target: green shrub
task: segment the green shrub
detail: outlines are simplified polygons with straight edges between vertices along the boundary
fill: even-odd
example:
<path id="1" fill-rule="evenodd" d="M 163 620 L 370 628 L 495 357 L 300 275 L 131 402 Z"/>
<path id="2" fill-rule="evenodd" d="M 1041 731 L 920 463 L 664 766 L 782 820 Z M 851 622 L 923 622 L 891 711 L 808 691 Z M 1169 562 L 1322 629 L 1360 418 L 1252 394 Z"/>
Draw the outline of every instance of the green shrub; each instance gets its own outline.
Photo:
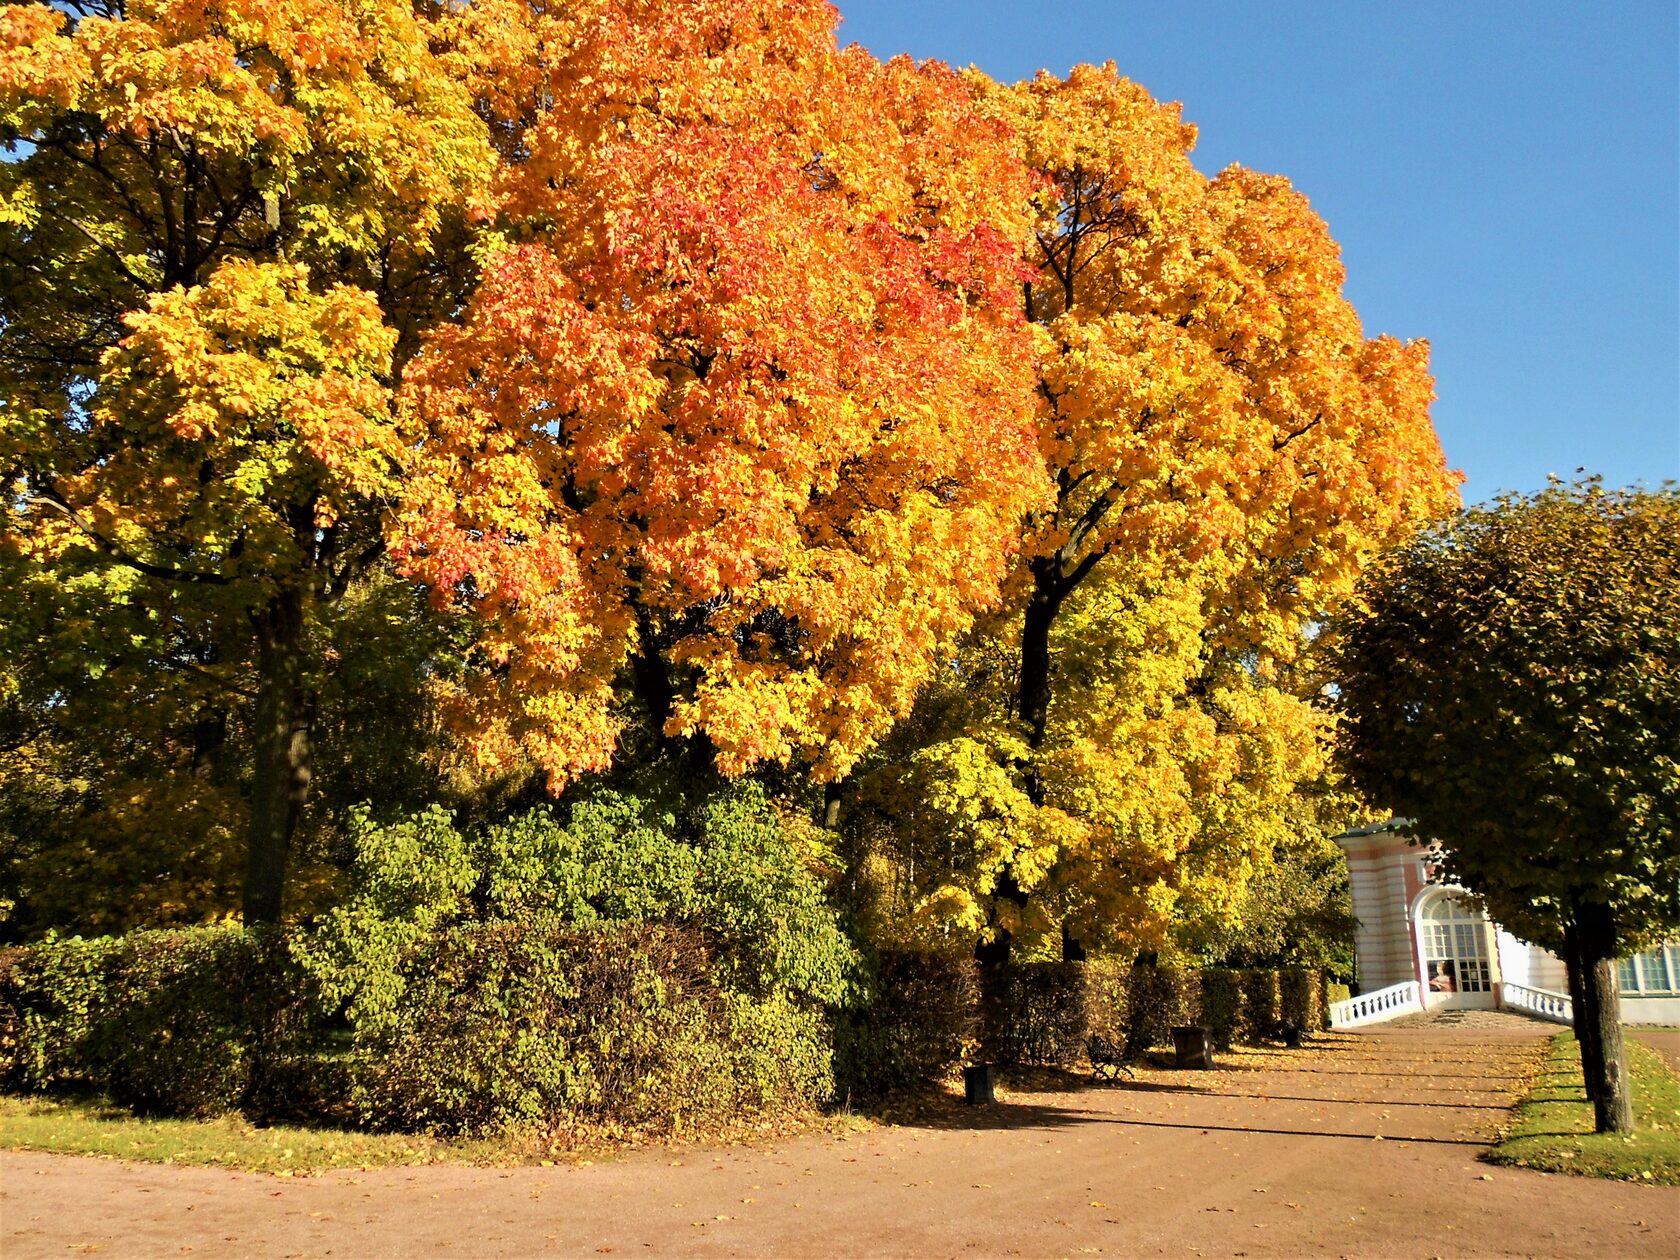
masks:
<path id="1" fill-rule="evenodd" d="M 352 1075 L 359 1117 L 375 1127 L 458 1133 L 569 1119 L 657 1130 L 723 1120 L 736 1114 L 808 1108 L 827 1099 L 832 1088 L 822 1012 L 800 1007 L 781 994 L 764 999 L 716 988 L 699 934 L 690 929 L 608 926 L 584 930 L 506 923 L 469 925 L 446 932 L 414 957 L 394 1019 L 375 1033 L 354 1038 Z"/>
<path id="2" fill-rule="evenodd" d="M 865 983 L 862 1000 L 836 1018 L 834 1033 L 837 1087 L 842 1097 L 876 1098 L 896 1090 L 915 1088 L 939 1079 L 958 1064 L 979 1035 L 978 969 L 975 961 L 927 953 L 898 951 L 881 953 Z"/>
<path id="3" fill-rule="evenodd" d="M 819 1005 L 842 1004 L 858 961 L 814 875 L 802 865 L 773 808 L 756 785 L 744 784 L 710 795 L 680 817 L 647 799 L 601 790 L 574 803 L 564 823 L 547 809 L 534 810 L 464 838 L 442 810 L 430 810 L 393 824 L 377 824 L 363 813 L 353 820 L 354 855 L 346 899 L 297 942 L 296 956 L 331 1001 L 343 1002 L 352 1025 L 372 1032 L 390 1020 L 403 998 L 407 959 L 441 931 L 470 922 L 576 927 L 613 923 L 690 925 L 704 934 L 716 984 L 766 997 L 784 991 Z"/>
<path id="4" fill-rule="evenodd" d="M 17 1029 L 0 1070 L 8 1090 L 97 1089 L 142 1114 L 208 1116 L 239 1108 L 261 1112 L 259 1096 L 275 1096 L 269 1066 L 296 1050 L 295 1039 L 308 1024 L 300 975 L 289 966 L 278 936 L 225 927 L 141 932 L 97 940 L 50 939 L 36 946 L 10 951 L 0 965 L 0 1005 L 9 1008 L 0 1025 Z"/>
<path id="5" fill-rule="evenodd" d="M 567 1117 L 655 1127 L 719 1119 L 734 1112 L 807 1107 L 829 1097 L 834 1083 L 826 1009 L 847 999 L 857 956 L 761 790 L 745 785 L 718 792 L 680 813 L 647 798 L 602 789 L 573 802 L 564 820 L 541 808 L 466 837 L 436 810 L 387 826 L 359 817 L 348 897 L 293 943 L 294 956 L 342 1016 L 346 1030 L 335 1066 L 347 1074 L 357 1116 L 364 1124 L 461 1132 Z"/>
<path id="6" fill-rule="evenodd" d="M 102 1083 L 103 1069 L 95 1047 L 105 1008 L 103 1001 L 110 964 L 119 948 L 117 938 L 49 938 L 43 946 L 8 949 L 0 959 L 0 1026 L 6 1029 L 5 1059 L 0 1064 L 0 1078 L 8 1092 L 35 1092 L 53 1089 L 94 1087 Z"/>
<path id="7" fill-rule="evenodd" d="M 1083 1056 L 1088 1028 L 1084 963 L 1030 962 L 995 968 L 981 973 L 983 1035 L 988 1057 L 1002 1064 L 1069 1064 Z"/>
<path id="8" fill-rule="evenodd" d="M 140 1114 L 210 1116 L 238 1108 L 247 1096 L 259 1047 L 244 1003 L 258 956 L 254 941 L 236 928 L 204 931 L 142 932 L 119 938 L 105 982 L 99 1018 L 91 1040 L 112 1098 Z"/>
<path id="9" fill-rule="evenodd" d="M 1117 958 L 1100 956 L 1088 959 L 1085 965 L 1086 993 L 1086 1010 L 1090 1033 L 1097 1033 L 1118 1046 L 1125 1043 L 1129 1016 L 1129 995 L 1132 967 Z"/>
<path id="10" fill-rule="evenodd" d="M 1278 972 L 1271 970 L 1253 969 L 1240 972 L 1243 993 L 1244 1015 L 1249 1040 L 1271 1035 L 1283 1017 L 1282 994 Z"/>
<path id="11" fill-rule="evenodd" d="M 1132 967 L 1128 988 L 1128 1013 L 1125 1045 L 1128 1053 L 1138 1054 L 1151 1046 L 1171 1042 L 1171 1028 L 1197 1022 L 1200 1012 L 1200 981 L 1197 973 L 1150 966 Z"/>
<path id="12" fill-rule="evenodd" d="M 1200 972 L 1201 996 L 1199 1023 L 1210 1029 L 1217 1046 L 1226 1050 L 1235 1042 L 1249 1040 L 1252 1034 L 1244 1008 L 1240 974 L 1233 971 L 1217 969 L 1205 969 Z"/>
<path id="13" fill-rule="evenodd" d="M 1325 976 L 1321 969 L 1289 968 L 1279 972 L 1281 1019 L 1308 1031 L 1322 1030 L 1327 1024 L 1327 994 Z"/>

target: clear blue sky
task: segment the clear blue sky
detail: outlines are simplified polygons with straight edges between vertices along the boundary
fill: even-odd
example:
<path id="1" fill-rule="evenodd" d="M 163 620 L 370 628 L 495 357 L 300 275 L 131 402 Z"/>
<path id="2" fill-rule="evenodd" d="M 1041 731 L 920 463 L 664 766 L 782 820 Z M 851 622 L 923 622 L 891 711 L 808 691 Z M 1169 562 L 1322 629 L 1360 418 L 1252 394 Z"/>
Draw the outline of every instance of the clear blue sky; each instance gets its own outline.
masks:
<path id="1" fill-rule="evenodd" d="M 1308 195 L 1344 249 L 1349 293 L 1369 331 L 1431 340 L 1439 399 L 1433 412 L 1449 461 L 1465 473 L 1468 502 L 1507 489 L 1531 490 L 1583 466 L 1617 485 L 1680 478 L 1680 8 L 1674 1 L 1408 0 L 1404 3 L 1168 0 L 837 0 L 844 19 L 839 36 L 885 57 L 902 52 L 980 68 L 1006 81 L 1108 59 L 1160 99 L 1179 101 L 1200 130 L 1196 164 L 1209 174 L 1233 162 L 1288 176 Z"/>

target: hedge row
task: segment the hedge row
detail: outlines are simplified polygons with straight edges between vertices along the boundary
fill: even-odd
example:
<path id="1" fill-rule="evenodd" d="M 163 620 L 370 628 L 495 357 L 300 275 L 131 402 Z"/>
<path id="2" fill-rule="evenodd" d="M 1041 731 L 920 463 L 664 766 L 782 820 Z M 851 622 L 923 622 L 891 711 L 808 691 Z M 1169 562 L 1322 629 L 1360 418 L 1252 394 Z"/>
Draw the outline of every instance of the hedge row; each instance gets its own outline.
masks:
<path id="1" fill-rule="evenodd" d="M 1088 1037 L 1095 1032 L 1133 1055 L 1170 1041 L 1173 1026 L 1206 1024 L 1221 1047 L 1272 1038 L 1285 1022 L 1313 1032 L 1327 1026 L 1327 989 L 1323 973 L 1306 969 L 1182 971 L 1110 961 L 1017 964 L 983 975 L 975 962 L 922 955 L 883 955 L 869 1005 L 841 1025 L 841 1047 L 855 1047 L 840 1058 L 842 1085 L 864 1096 L 934 1078 L 957 1065 L 964 1049 L 1003 1064 L 1071 1064 L 1085 1057 Z"/>
<path id="2" fill-rule="evenodd" d="M 839 1095 L 866 1099 L 937 1078 L 977 1053 L 1006 1064 L 1067 1064 L 1081 1060 L 1092 1032 L 1133 1053 L 1168 1040 L 1175 1024 L 1206 1023 L 1221 1045 L 1261 1039 L 1286 1020 L 1311 1030 L 1324 1026 L 1323 976 L 1308 971 L 1176 971 L 1103 962 L 1024 964 L 983 975 L 972 961 L 896 952 L 878 957 L 859 1001 L 839 1015 L 780 986 L 726 987 L 702 930 L 617 924 L 587 928 L 493 921 L 455 925 L 421 940 L 389 976 L 390 995 L 376 1019 L 322 990 L 305 938 L 227 928 L 157 932 L 0 951 L 0 1087 L 10 1092 L 96 1090 L 141 1113 L 203 1116 L 238 1110 L 256 1119 L 324 1120 L 387 1129 L 477 1133 L 511 1125 L 585 1121 L 655 1131 L 810 1108 Z"/>
<path id="3" fill-rule="evenodd" d="M 829 1031 L 824 1009 L 777 990 L 756 994 L 719 987 L 703 935 L 693 930 L 619 925 L 585 930 L 502 923 L 470 925 L 442 932 L 404 962 L 402 991 L 388 1017 L 372 1028 L 357 1025 L 318 991 L 283 936 L 230 929 L 140 933 L 91 941 L 67 940 L 0 953 L 0 1087 L 10 1092 L 81 1089 L 101 1092 L 142 1114 L 209 1115 L 237 1110 L 257 1119 L 327 1120 L 389 1129 L 479 1133 L 512 1124 L 587 1121 L 666 1130 L 760 1113 L 807 1110 L 832 1095 Z"/>

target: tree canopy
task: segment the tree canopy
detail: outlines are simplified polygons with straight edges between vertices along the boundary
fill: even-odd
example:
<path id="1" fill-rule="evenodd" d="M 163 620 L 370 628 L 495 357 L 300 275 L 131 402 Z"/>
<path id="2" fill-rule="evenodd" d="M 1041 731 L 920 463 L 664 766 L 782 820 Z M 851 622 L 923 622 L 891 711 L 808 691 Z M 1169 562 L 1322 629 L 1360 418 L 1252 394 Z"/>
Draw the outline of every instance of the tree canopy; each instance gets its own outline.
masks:
<path id="1" fill-rule="evenodd" d="M 298 854 L 343 833 L 359 800 L 393 815 L 443 801 L 499 805 L 637 761 L 680 761 L 693 777 L 760 775 L 840 811 L 857 871 L 880 858 L 905 892 L 895 932 L 960 948 L 1015 937 L 1156 948 L 1176 921 L 1230 921 L 1277 848 L 1321 832 L 1326 743 L 1317 634 L 1374 555 L 1450 509 L 1454 488 L 1431 427 L 1427 345 L 1365 335 L 1327 227 L 1286 180 L 1234 167 L 1209 179 L 1189 162 L 1195 129 L 1109 65 L 1013 84 L 837 46 L 835 10 L 819 0 L 316 2 L 90 3 L 0 10 L 0 456 L 6 483 L 0 569 L 31 597 L 0 612 L 0 825 L 13 835 L 8 878 L 39 890 L 53 862 L 123 886 L 82 899 L 110 924 L 226 915 L 231 870 L 244 865 L 244 918 L 269 921 L 300 905 Z"/>
<path id="2" fill-rule="evenodd" d="M 1039 179 L 1023 306 L 1036 340 L 1038 458 L 1051 495 L 1024 516 L 1006 611 L 986 624 L 927 705 L 866 786 L 863 799 L 900 868 L 916 871 L 908 906 L 932 930 L 1041 939 L 1058 931 L 1094 943 L 1159 949 L 1174 916 L 1234 915 L 1250 872 L 1312 827 L 1297 793 L 1325 769 L 1314 629 L 1348 594 L 1369 559 L 1449 509 L 1455 493 L 1428 416 L 1432 390 L 1425 345 L 1366 338 L 1342 290 L 1343 269 L 1325 225 L 1286 181 L 1234 167 L 1209 180 L 1188 159 L 1196 131 L 1109 65 L 1007 87 L 971 79 L 983 108 L 1009 125 L 1021 158 Z"/>
<path id="3" fill-rule="evenodd" d="M 1680 490 L 1607 490 L 1593 479 L 1464 511 L 1395 554 L 1374 573 L 1339 657 L 1338 706 L 1343 717 L 1342 757 L 1354 782 L 1372 799 L 1413 820 L 1414 833 L 1445 845 L 1446 876 L 1482 897 L 1495 919 L 1521 936 L 1563 954 L 1580 980 L 1596 972 L 1602 992 L 1578 994 L 1577 1020 L 1590 1072 L 1598 1021 L 1614 1022 L 1616 986 L 1609 962 L 1680 929 L 1680 602 Z"/>

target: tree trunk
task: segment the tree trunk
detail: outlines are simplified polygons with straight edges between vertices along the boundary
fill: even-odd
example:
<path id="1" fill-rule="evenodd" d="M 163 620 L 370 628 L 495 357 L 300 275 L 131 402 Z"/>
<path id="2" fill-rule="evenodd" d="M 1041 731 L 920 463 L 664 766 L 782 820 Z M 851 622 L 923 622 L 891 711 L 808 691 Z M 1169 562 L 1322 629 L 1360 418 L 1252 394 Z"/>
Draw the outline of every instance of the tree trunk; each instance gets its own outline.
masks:
<path id="1" fill-rule="evenodd" d="M 638 646 L 630 662 L 632 688 L 648 714 L 652 738 L 656 747 L 667 747 L 670 738 L 665 735 L 665 727 L 673 712 L 676 696 L 659 644 L 659 635 L 647 610 L 637 606 Z"/>
<path id="2" fill-rule="evenodd" d="M 1062 926 L 1061 956 L 1063 962 L 1082 962 L 1087 960 L 1087 953 L 1081 942 L 1071 934 L 1065 921 Z"/>
<path id="3" fill-rule="evenodd" d="M 1019 717 L 1026 727 L 1028 745 L 1035 752 L 1041 747 L 1047 731 L 1048 711 L 1051 698 L 1050 675 L 1050 631 L 1061 602 L 1035 563 L 1035 588 L 1025 611 L 1021 642 L 1021 656 L 1017 700 Z M 1028 766 L 1028 791 L 1035 803 L 1041 803 L 1042 792 L 1035 768 Z"/>
<path id="4" fill-rule="evenodd" d="M 282 590 L 262 615 L 258 629 L 258 693 L 254 709 L 254 755 L 248 861 L 243 903 L 245 925 L 280 922 L 290 849 L 308 794 L 312 770 L 310 729 L 313 709 L 304 681 L 304 618 L 302 594 L 295 590 Z"/>
<path id="5" fill-rule="evenodd" d="M 1047 735 L 1049 705 L 1052 699 L 1050 640 L 1051 628 L 1068 591 L 1063 584 L 1059 560 L 1052 556 L 1034 561 L 1031 566 L 1035 584 L 1023 618 L 1017 700 L 1018 715 L 1026 727 L 1030 755 L 1022 769 L 1026 796 L 1036 807 L 1044 804 L 1044 792 L 1036 757 Z M 1086 955 L 1081 943 L 1069 936 L 1064 925 L 1062 946 L 1064 961 L 1082 961 Z M 1021 904 L 1025 904 L 1026 896 L 1016 891 Z M 1007 957 L 1007 942 L 1003 954 Z"/>
<path id="6" fill-rule="evenodd" d="M 1566 926 L 1564 933 L 1564 957 L 1572 1014 L 1572 1025 L 1581 1054 L 1585 1087 L 1590 1101 L 1594 1098 L 1603 1067 L 1595 1060 L 1600 1041 L 1596 1038 L 1584 1035 L 1583 1030 L 1588 1020 L 1589 1011 L 1584 982 L 1584 968 L 1579 945 L 1579 936 L 1573 926 Z"/>
<path id="7" fill-rule="evenodd" d="M 1574 1023 L 1582 1049 L 1583 1074 L 1594 1109 L 1596 1132 L 1631 1133 L 1633 1124 L 1621 1026 L 1615 958 L 1616 934 L 1610 908 L 1600 905 L 1578 906 L 1576 917 L 1584 1004 Z"/>

